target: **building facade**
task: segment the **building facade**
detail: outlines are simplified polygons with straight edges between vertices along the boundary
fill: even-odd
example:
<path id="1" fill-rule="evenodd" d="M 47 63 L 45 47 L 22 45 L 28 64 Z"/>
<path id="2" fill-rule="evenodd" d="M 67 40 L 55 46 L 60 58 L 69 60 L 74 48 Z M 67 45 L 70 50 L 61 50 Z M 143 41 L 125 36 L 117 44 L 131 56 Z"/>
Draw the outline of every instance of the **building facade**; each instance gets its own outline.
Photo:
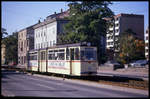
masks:
<path id="1" fill-rule="evenodd" d="M 28 61 L 28 51 L 34 49 L 34 31 L 33 27 L 34 25 L 31 26 L 26 28 L 19 31 L 18 34 L 18 67 L 23 68 L 27 68 L 28 63 L 27 59 Z"/>
<path id="2" fill-rule="evenodd" d="M 66 17 L 70 14 L 67 13 L 67 15 L 65 11 L 65 13 L 63 12 L 64 13 L 56 14 L 56 13 L 53 15 L 48 16 L 44 21 L 34 26 L 34 32 L 35 30 L 34 39 L 34 48 L 37 49 L 45 48 L 53 46 L 56 44 L 57 44 L 58 38 L 57 36 L 61 33 L 65 32 L 64 31 L 63 27 L 67 22 L 68 24 L 69 20 L 63 18 Z"/>
<path id="3" fill-rule="evenodd" d="M 118 39 L 119 35 L 129 29 L 130 29 L 135 33 L 137 34 L 135 36 L 140 39 L 144 40 L 144 15 L 127 14 L 120 13 L 122 14 L 119 14 L 115 16 L 112 18 L 106 18 L 106 21 L 110 24 L 108 30 L 107 28 L 106 41 L 106 49 L 110 49 L 114 51 L 114 52 L 118 52 L 119 50 L 119 48 L 115 47 L 115 45 L 116 47 L 118 43 Z"/>
<path id="4" fill-rule="evenodd" d="M 149 59 L 149 27 L 148 27 L 145 34 L 145 56 L 148 61 Z"/>

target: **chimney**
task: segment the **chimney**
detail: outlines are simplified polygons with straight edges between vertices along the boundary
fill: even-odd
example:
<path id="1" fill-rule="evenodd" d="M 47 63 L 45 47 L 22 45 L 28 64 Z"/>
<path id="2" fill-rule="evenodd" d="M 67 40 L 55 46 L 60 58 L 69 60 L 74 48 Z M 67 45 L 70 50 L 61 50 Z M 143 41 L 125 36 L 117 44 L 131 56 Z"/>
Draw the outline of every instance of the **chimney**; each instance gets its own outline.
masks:
<path id="1" fill-rule="evenodd" d="M 63 10 L 61 7 L 61 12 L 62 14 Z"/>
<path id="2" fill-rule="evenodd" d="M 40 20 L 38 20 L 38 23 L 40 23 Z"/>
<path id="3" fill-rule="evenodd" d="M 56 12 L 53 13 L 56 14 Z"/>

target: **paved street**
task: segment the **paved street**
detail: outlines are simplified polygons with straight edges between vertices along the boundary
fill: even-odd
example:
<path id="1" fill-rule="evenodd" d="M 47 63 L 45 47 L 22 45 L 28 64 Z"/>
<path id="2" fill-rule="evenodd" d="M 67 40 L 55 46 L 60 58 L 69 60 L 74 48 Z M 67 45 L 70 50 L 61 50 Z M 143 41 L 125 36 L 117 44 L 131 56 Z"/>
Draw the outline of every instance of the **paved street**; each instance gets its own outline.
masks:
<path id="1" fill-rule="evenodd" d="M 130 92 L 117 90 L 112 90 L 111 86 L 110 88 L 97 87 L 92 84 L 90 85 L 85 84 L 73 81 L 59 79 L 49 78 L 51 77 L 47 78 L 38 76 L 29 75 L 13 71 L 4 71 L 3 69 L 2 74 L 2 94 L 6 96 L 22 96 L 41 97 L 148 97 L 148 95 L 141 94 L 137 93 Z M 85 83 L 87 83 L 86 81 Z"/>

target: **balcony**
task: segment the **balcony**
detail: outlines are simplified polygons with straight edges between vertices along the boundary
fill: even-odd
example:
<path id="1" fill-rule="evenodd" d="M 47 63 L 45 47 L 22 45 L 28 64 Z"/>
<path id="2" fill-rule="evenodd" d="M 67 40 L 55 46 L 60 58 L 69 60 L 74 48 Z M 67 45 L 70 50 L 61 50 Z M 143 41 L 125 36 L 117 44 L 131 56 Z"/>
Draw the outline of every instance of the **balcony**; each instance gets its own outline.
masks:
<path id="1" fill-rule="evenodd" d="M 149 49 L 149 47 L 147 46 L 145 46 L 145 49 Z"/>
<path id="2" fill-rule="evenodd" d="M 148 43 L 149 41 L 150 40 L 145 40 L 145 43 Z"/>
<path id="3" fill-rule="evenodd" d="M 119 22 L 119 20 L 117 20 L 116 19 L 115 24 L 118 24 Z"/>
<path id="4" fill-rule="evenodd" d="M 110 27 L 109 30 L 111 31 L 115 28 L 112 27 Z"/>
<path id="5" fill-rule="evenodd" d="M 119 32 L 116 32 L 115 35 L 118 36 L 119 34 Z"/>

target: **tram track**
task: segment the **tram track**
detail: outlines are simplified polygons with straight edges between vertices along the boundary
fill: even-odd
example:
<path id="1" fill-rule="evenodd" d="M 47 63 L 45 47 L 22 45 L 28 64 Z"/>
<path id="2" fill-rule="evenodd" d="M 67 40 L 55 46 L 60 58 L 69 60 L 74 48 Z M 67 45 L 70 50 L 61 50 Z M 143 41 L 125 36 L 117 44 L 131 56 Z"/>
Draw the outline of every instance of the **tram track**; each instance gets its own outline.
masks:
<path id="1" fill-rule="evenodd" d="M 32 74 L 32 75 L 37 74 L 49 76 L 60 77 L 65 79 L 78 80 L 89 82 L 93 82 L 101 84 L 106 84 L 116 86 L 118 86 L 132 88 L 146 90 L 150 89 L 149 88 L 149 82 L 148 80 L 144 80 L 139 78 L 135 78 L 123 77 L 112 76 L 108 76 L 104 75 L 106 76 L 100 75 L 102 76 L 98 75 L 94 76 L 95 75 L 85 76 L 74 76 L 66 75 L 51 73 L 45 73 L 37 72 L 29 71 L 21 69 L 16 69 L 14 68 L 10 69 L 11 68 L 5 70 L 15 70 L 16 72 L 20 72 Z"/>

